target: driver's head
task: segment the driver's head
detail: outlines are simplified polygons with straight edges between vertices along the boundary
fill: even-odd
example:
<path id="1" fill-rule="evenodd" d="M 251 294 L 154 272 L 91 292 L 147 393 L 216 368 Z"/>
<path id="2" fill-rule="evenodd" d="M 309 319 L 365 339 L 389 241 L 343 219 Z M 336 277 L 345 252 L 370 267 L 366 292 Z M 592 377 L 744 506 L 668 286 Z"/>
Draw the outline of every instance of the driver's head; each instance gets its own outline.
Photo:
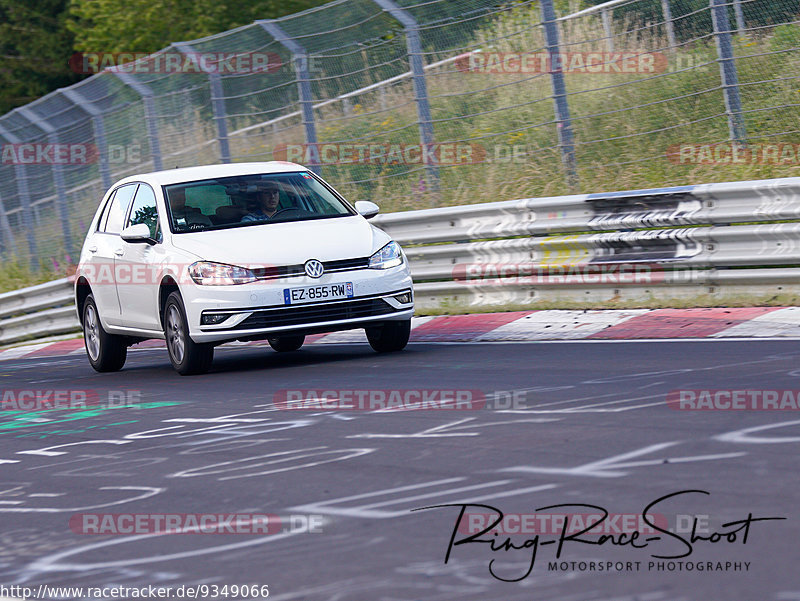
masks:
<path id="1" fill-rule="evenodd" d="M 269 213 L 274 213 L 277 209 L 279 203 L 280 197 L 279 189 L 277 185 L 273 183 L 264 183 L 258 187 L 256 194 L 257 201 L 260 208 Z"/>
<path id="2" fill-rule="evenodd" d="M 185 206 L 186 200 L 186 193 L 185 188 L 181 187 L 171 190 L 169 193 L 169 198 L 172 209 L 182 210 Z"/>

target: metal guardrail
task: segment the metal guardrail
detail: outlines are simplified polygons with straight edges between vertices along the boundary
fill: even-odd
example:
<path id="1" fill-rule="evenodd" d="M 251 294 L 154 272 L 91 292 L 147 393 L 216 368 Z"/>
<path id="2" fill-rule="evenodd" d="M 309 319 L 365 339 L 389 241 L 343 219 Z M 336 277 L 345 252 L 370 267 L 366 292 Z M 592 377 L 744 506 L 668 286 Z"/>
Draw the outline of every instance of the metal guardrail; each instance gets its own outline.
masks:
<path id="1" fill-rule="evenodd" d="M 0 344 L 7 344 L 24 340 L 78 331 L 80 326 L 75 313 L 72 281 L 67 278 L 61 279 L 18 290 L 0 294 Z"/>
<path id="2" fill-rule="evenodd" d="M 800 178 L 780 179 L 518 200 L 378 215 L 373 221 L 404 246 L 414 278 L 417 304 L 421 309 L 482 307 L 509 304 L 535 304 L 539 301 L 580 303 L 665 301 L 707 294 L 717 298 L 740 294 L 755 299 L 773 295 L 800 292 Z M 72 283 L 64 279 L 0 295 L 0 344 L 28 338 L 77 331 L 78 325 L 72 305 Z"/>

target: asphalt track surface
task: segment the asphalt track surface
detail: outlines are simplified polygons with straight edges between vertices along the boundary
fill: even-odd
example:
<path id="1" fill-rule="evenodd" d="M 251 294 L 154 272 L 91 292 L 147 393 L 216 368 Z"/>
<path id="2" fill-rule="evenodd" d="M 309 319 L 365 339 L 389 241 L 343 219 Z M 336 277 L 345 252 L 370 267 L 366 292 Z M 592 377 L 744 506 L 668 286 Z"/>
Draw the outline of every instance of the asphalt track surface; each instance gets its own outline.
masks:
<path id="1" fill-rule="evenodd" d="M 795 411 L 679 411 L 666 405 L 667 393 L 680 389 L 800 390 L 800 347 L 797 340 L 697 341 L 480 344 L 412 344 L 401 354 L 377 356 L 365 345 L 316 345 L 288 355 L 253 347 L 219 349 L 210 375 L 186 378 L 173 373 L 163 349 L 133 351 L 123 372 L 96 375 L 82 356 L 6 361 L 0 367 L 3 390 L 60 390 L 133 391 L 134 408 L 0 412 L 0 585 L 109 587 L 268 584 L 270 599 L 315 601 L 622 600 L 800 600 L 798 571 L 800 422 Z M 584 503 L 602 507 L 611 512 L 638 515 L 654 500 L 687 489 L 705 491 L 672 496 L 653 508 L 678 535 L 688 538 L 690 516 L 700 516 L 700 533 L 731 532 L 723 524 L 753 517 L 783 517 L 787 520 L 751 522 L 746 543 L 740 529 L 734 542 L 697 541 L 674 568 L 650 555 L 682 555 L 688 547 L 666 533 L 643 549 L 565 541 L 559 562 L 578 562 L 564 570 L 548 568 L 555 559 L 558 533 L 542 534 L 531 575 L 517 582 L 503 582 L 489 573 L 511 580 L 526 574 L 532 549 L 492 551 L 488 542 L 455 545 L 446 565 L 444 559 L 460 508 L 411 509 L 435 504 L 481 503 L 511 514 L 529 514 L 547 505 Z M 278 410 L 272 403 L 277 390 L 479 390 L 487 393 L 515 390 L 524 407 L 441 411 Z M 79 534 L 82 513 L 147 514 L 274 514 L 282 517 L 280 531 L 269 534 Z M 589 572 L 588 562 L 641 562 L 639 571 Z M 690 560 L 716 570 L 687 571 Z M 519 547 L 535 534 L 510 536 Z M 595 510 L 570 507 L 561 512 L 590 513 Z M 749 561 L 748 571 L 732 569 Z"/>

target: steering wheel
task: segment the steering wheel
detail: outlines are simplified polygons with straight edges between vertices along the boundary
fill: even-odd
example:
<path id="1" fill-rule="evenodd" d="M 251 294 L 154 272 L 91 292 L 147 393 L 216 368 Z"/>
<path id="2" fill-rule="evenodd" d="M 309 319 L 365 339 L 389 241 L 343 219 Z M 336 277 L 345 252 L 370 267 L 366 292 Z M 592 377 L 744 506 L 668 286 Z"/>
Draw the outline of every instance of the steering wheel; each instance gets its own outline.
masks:
<path id="1" fill-rule="evenodd" d="M 289 207 L 278 210 L 272 216 L 273 219 L 282 213 L 284 213 L 292 211 L 301 212 L 299 211 L 301 210 L 296 207 Z"/>

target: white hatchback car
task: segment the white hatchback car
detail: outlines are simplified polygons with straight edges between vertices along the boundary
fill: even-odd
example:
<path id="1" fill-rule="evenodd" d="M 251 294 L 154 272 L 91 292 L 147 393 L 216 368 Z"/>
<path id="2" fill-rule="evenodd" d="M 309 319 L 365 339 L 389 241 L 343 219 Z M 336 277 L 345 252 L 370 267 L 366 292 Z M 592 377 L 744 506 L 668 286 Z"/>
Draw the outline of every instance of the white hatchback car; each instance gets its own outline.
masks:
<path id="1" fill-rule="evenodd" d="M 76 306 L 90 363 L 97 371 L 116 371 L 124 365 L 128 346 L 146 339 L 165 339 L 172 366 L 182 375 L 202 373 L 210 369 L 215 345 L 230 341 L 267 340 L 275 351 L 297 351 L 308 334 L 363 328 L 373 349 L 382 352 L 402 350 L 408 342 L 413 305 L 412 282 L 404 252 L 386 233 L 366 222 L 379 211 L 375 204 L 363 201 L 351 205 L 318 176 L 299 165 L 283 161 L 192 167 L 133 176 L 117 182 L 106 194 L 95 215 L 82 250 L 75 283 Z"/>

